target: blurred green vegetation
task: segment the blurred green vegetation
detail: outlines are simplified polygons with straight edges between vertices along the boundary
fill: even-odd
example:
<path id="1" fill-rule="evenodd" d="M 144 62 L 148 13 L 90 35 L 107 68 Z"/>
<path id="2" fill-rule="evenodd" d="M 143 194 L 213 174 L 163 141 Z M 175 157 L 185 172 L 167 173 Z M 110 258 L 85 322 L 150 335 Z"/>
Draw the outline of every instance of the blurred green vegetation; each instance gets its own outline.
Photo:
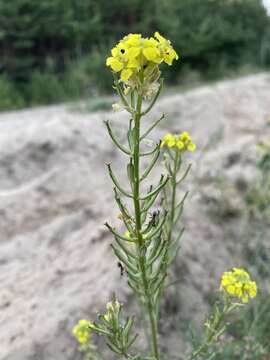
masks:
<path id="1" fill-rule="evenodd" d="M 16 0 L 10 1 L 0 0 L 0 109 L 16 108 L 28 105 L 53 103 L 109 91 L 111 87 L 111 76 L 109 70 L 105 68 L 105 59 L 112 45 L 127 33 L 133 32 L 151 36 L 156 29 L 169 38 L 181 56 L 181 60 L 171 68 L 167 69 L 165 75 L 170 82 L 181 83 L 183 76 L 191 72 L 199 72 L 205 80 L 220 78 L 232 71 L 247 65 L 256 68 L 266 68 L 270 63 L 270 20 L 259 0 L 150 0 L 146 2 L 142 0 L 101 0 L 97 1 L 91 0 Z"/>

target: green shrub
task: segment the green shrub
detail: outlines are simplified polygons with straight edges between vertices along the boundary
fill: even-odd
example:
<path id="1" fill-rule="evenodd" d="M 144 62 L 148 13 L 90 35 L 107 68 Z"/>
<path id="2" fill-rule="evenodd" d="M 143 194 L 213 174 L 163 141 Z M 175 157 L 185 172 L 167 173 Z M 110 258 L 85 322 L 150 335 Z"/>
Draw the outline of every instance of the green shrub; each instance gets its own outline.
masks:
<path id="1" fill-rule="evenodd" d="M 219 77 L 224 73 L 227 68 L 234 68 L 246 63 L 253 64 L 261 63 L 260 52 L 262 40 L 266 35 L 269 24 L 269 19 L 264 8 L 259 0 L 234 0 L 230 1 L 222 0 L 160 0 L 157 10 L 157 26 L 161 32 L 166 32 L 167 35 L 179 50 L 182 57 L 182 62 L 178 63 L 171 73 L 171 78 L 175 77 L 175 72 L 179 73 L 183 64 L 190 63 L 192 67 L 202 70 L 206 76 L 212 78 Z"/>
<path id="2" fill-rule="evenodd" d="M 21 108 L 24 106 L 24 100 L 17 90 L 16 89 L 13 83 L 5 76 L 1 76 L 0 79 L 0 110 L 5 110 Z"/>
<path id="3" fill-rule="evenodd" d="M 97 49 L 89 54 L 79 59 L 73 61 L 69 63 L 66 70 L 64 74 L 64 84 L 66 93 L 69 98 L 74 98 L 85 97 L 97 93 L 97 91 L 103 91 L 107 90 L 111 88 L 110 73 L 105 66 L 105 61 L 106 55 L 104 51 Z"/>
<path id="4" fill-rule="evenodd" d="M 61 81 L 57 75 L 50 73 L 43 73 L 35 71 L 31 78 L 30 84 L 28 88 L 28 94 L 30 101 L 32 105 L 56 103 L 65 99 L 65 93 L 64 88 Z"/>

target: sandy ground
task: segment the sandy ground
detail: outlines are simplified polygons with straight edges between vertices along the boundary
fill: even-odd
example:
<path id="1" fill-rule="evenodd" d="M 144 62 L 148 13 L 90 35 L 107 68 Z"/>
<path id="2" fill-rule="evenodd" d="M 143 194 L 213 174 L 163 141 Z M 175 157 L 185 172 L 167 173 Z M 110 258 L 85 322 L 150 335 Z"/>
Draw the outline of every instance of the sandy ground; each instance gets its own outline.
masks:
<path id="1" fill-rule="evenodd" d="M 124 181 L 123 167 L 126 160 L 114 150 L 105 130 L 102 120 L 110 118 L 122 138 L 127 124 L 126 114 L 88 113 L 76 113 L 68 106 L 55 106 L 0 114 L 0 121 L 0 360 L 73 360 L 81 358 L 76 352 L 76 344 L 70 333 L 73 325 L 80 317 L 94 318 L 96 310 L 101 310 L 114 291 L 123 302 L 127 301 L 129 293 L 125 278 L 120 276 L 119 269 L 110 249 L 111 237 L 102 225 L 106 219 L 117 225 L 117 210 L 112 197 L 111 184 L 105 168 L 105 162 L 110 162 Z M 183 283 L 179 284 L 179 299 L 184 317 L 195 316 L 207 293 L 216 290 L 220 274 L 230 266 L 242 264 L 239 254 L 234 258 L 230 252 L 231 238 L 223 232 L 215 217 L 203 210 L 219 199 L 222 194 L 216 194 L 212 184 L 212 177 L 221 171 L 229 178 L 234 189 L 241 183 L 249 183 L 254 175 L 255 143 L 266 134 L 264 125 L 270 117 L 270 74 L 261 74 L 232 81 L 222 82 L 215 85 L 202 87 L 187 93 L 162 98 L 146 123 L 164 111 L 167 115 L 166 121 L 152 134 L 155 142 L 168 131 L 186 130 L 191 133 L 200 150 L 187 161 L 193 162 L 193 170 L 187 183 L 191 193 L 183 221 L 186 231 L 182 241 L 182 251 L 177 260 L 176 269 Z M 209 143 L 211 134 L 222 134 L 219 141 L 206 151 L 205 146 Z M 232 206 L 239 207 L 236 194 L 231 194 Z M 173 307 L 169 291 L 165 303 Z M 230 218 L 223 221 L 235 221 Z"/>

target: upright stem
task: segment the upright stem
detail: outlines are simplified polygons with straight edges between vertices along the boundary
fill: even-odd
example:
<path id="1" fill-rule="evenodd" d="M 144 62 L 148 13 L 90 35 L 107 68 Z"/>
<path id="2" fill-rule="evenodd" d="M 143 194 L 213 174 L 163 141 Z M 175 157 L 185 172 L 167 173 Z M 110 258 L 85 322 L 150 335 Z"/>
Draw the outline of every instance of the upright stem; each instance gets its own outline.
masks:
<path id="1" fill-rule="evenodd" d="M 168 243 L 172 242 L 171 241 L 173 229 L 175 212 L 176 196 L 176 188 L 177 184 L 176 180 L 179 163 L 179 155 L 180 157 L 179 151 L 176 151 L 174 159 L 174 165 L 173 172 L 171 180 L 172 188 L 171 201 L 170 220 L 170 224 L 168 236 Z"/>
<path id="2" fill-rule="evenodd" d="M 194 360 L 211 346 L 215 338 L 216 337 L 221 325 L 224 321 L 225 316 L 231 311 L 238 306 L 236 305 L 238 304 L 233 305 L 225 304 L 225 305 L 222 312 L 216 320 L 214 320 L 213 327 L 203 343 L 199 346 L 197 350 L 196 350 L 189 356 L 184 360 Z"/>
<path id="3" fill-rule="evenodd" d="M 133 154 L 134 174 L 134 184 L 133 188 L 135 219 L 136 235 L 138 243 L 137 244 L 137 249 L 139 260 L 139 265 L 142 276 L 143 289 L 145 297 L 146 304 L 146 308 L 149 316 L 151 333 L 152 347 L 152 352 L 154 357 L 159 360 L 159 354 L 157 340 L 157 325 L 152 302 L 151 295 L 149 291 L 145 265 L 145 247 L 143 238 L 141 232 L 142 229 L 141 218 L 140 191 L 140 126 L 142 102 L 142 97 L 138 95 L 137 103 L 136 112 L 134 116 L 134 150 Z"/>

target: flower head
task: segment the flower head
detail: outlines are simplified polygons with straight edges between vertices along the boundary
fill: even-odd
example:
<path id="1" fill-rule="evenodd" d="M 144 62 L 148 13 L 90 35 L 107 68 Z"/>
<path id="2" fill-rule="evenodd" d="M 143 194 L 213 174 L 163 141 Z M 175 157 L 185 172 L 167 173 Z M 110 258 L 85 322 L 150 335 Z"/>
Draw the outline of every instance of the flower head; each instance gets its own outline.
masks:
<path id="1" fill-rule="evenodd" d="M 82 319 L 83 320 L 79 320 L 79 321 L 74 327 L 72 331 L 73 335 L 76 337 L 77 341 L 81 344 L 85 344 L 90 340 L 91 334 L 91 328 L 92 324 L 90 321 Z"/>
<path id="2" fill-rule="evenodd" d="M 117 318 L 121 308 L 121 304 L 115 299 L 112 301 L 107 303 L 106 307 L 107 311 L 104 315 L 104 319 L 108 322 L 112 321 L 115 318 Z"/>
<path id="3" fill-rule="evenodd" d="M 178 55 L 171 45 L 170 41 L 166 39 L 157 32 L 155 32 L 155 37 L 158 41 L 159 43 L 159 47 L 158 45 L 160 52 L 161 52 L 163 61 L 169 65 L 172 65 L 173 59 L 178 60 Z"/>
<path id="4" fill-rule="evenodd" d="M 235 268 L 231 271 L 225 272 L 222 277 L 220 286 L 220 290 L 224 292 L 230 296 L 235 297 L 239 299 L 244 303 L 248 302 L 250 298 L 255 298 L 257 294 L 257 287 L 256 282 L 251 280 L 250 275 L 244 270 L 239 268 Z"/>
<path id="5" fill-rule="evenodd" d="M 170 41 L 161 36 L 157 31 L 154 36 L 155 37 L 144 38 L 139 34 L 130 34 L 121 39 L 117 45 L 111 50 L 111 56 L 107 58 L 106 63 L 115 73 L 120 73 L 120 78 L 122 82 L 129 83 L 138 78 L 139 74 L 146 77 L 153 73 L 157 77 L 159 76 L 159 72 L 154 70 L 163 62 L 171 66 L 173 61 L 178 59 L 178 55 L 171 45 Z M 153 83 L 156 79 L 151 78 Z"/>
<path id="6" fill-rule="evenodd" d="M 185 131 L 179 135 L 167 134 L 163 137 L 161 144 L 161 147 L 167 146 L 169 148 L 174 148 L 183 152 L 186 151 L 193 152 L 196 150 L 196 146 L 192 141 L 190 136 L 188 132 Z"/>

